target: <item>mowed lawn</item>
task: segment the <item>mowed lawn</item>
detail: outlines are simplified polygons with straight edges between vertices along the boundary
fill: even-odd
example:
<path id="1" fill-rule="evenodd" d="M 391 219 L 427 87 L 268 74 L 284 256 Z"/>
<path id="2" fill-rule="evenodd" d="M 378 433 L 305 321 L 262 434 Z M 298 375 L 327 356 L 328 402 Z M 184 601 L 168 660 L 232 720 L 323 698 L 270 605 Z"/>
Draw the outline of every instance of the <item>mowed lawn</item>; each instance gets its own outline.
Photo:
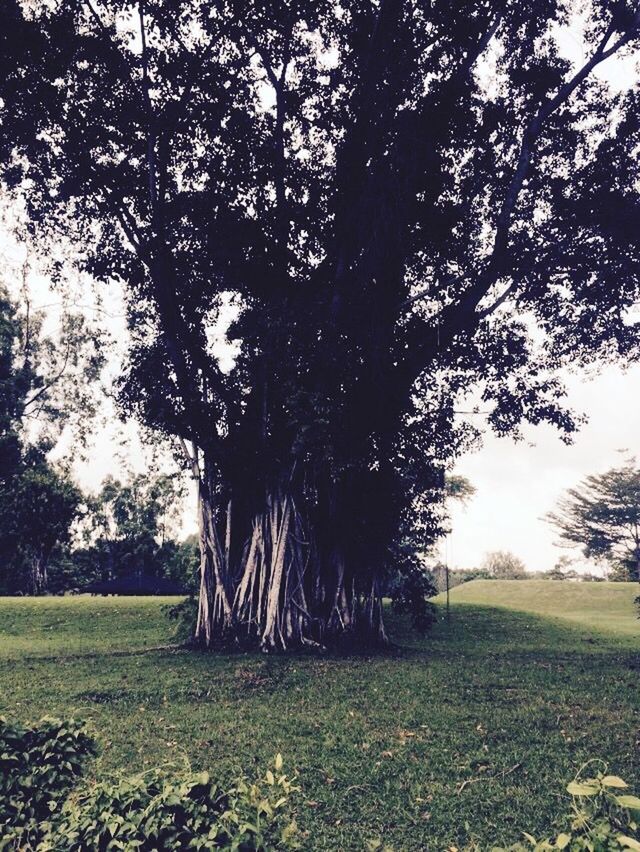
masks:
<path id="1" fill-rule="evenodd" d="M 296 807 L 304 850 L 365 850 L 367 841 L 380 838 L 396 850 L 491 849 L 494 842 L 515 842 L 523 829 L 537 834 L 552 830 L 555 820 L 569 809 L 564 786 L 586 760 L 598 757 L 639 789 L 640 785 L 640 640 L 637 632 L 599 628 L 481 605 L 453 604 L 451 623 L 443 619 L 429 638 L 419 639 L 400 621 L 389 617 L 394 648 L 384 654 L 364 656 L 264 656 L 257 654 L 205 654 L 171 646 L 173 626 L 162 614 L 166 599 L 77 598 L 0 599 L 0 713 L 23 721 L 50 714 L 88 718 L 103 743 L 102 757 L 92 770 L 99 775 L 143 770 L 151 766 L 207 768 L 224 779 L 265 766 L 280 750 L 289 769 L 298 773 L 302 790 Z M 602 607 L 612 606 L 608 587 L 594 584 L 589 593 L 602 596 Z M 579 595 L 583 587 L 565 584 Z"/>
<path id="2" fill-rule="evenodd" d="M 550 581 L 546 580 L 476 580 L 456 587 L 450 591 L 450 599 L 456 603 L 479 604 L 538 614 L 550 618 L 561 618 L 596 630 L 640 637 L 640 622 L 637 609 L 634 605 L 634 598 L 640 596 L 640 583 Z M 445 595 L 439 595 L 437 601 L 444 603 Z"/>

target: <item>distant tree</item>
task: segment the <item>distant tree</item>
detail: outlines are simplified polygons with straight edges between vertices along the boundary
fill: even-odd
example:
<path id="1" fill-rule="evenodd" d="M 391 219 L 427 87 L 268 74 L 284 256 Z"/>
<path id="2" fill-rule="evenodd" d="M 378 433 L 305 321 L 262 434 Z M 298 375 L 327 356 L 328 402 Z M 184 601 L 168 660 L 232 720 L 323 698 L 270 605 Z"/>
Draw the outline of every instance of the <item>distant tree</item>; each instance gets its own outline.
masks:
<path id="1" fill-rule="evenodd" d="M 167 576 L 171 570 L 178 571 L 177 565 L 184 557 L 175 539 L 182 502 L 182 487 L 177 478 L 164 475 L 138 474 L 124 483 L 112 477 L 107 478 L 97 496 L 88 502 L 88 512 L 81 530 L 87 546 L 75 555 L 79 566 L 92 564 L 94 576 L 104 580 L 127 574 L 144 574 L 154 576 Z"/>
<path id="2" fill-rule="evenodd" d="M 43 313 L 34 311 L 24 288 L 15 300 L 4 286 L 0 284 L 0 588 L 6 591 L 39 594 L 47 590 L 48 568 L 52 555 L 69 542 L 72 524 L 81 506 L 81 494 L 62 465 L 54 465 L 47 459 L 56 437 L 82 404 L 85 422 L 89 422 L 91 411 L 87 396 L 77 389 L 79 375 L 94 377 L 102 366 L 102 357 L 95 348 L 82 318 L 64 317 L 58 336 L 45 334 Z"/>
<path id="3" fill-rule="evenodd" d="M 527 576 L 525 566 L 523 562 L 520 558 L 508 551 L 494 551 L 487 554 L 482 563 L 481 570 L 485 572 L 493 579 L 523 579 Z"/>
<path id="4" fill-rule="evenodd" d="M 633 460 L 604 473 L 588 476 L 578 487 L 568 490 L 565 496 L 559 500 L 557 510 L 548 514 L 547 519 L 559 533 L 563 543 L 568 546 L 580 546 L 585 557 L 609 563 L 613 568 L 612 579 L 640 580 L 640 471 Z"/>
<path id="5" fill-rule="evenodd" d="M 0 556 L 3 578 L 0 574 L 0 587 L 4 585 L 7 592 L 19 591 L 37 595 L 48 589 L 48 569 L 52 556 L 70 542 L 73 521 L 77 518 L 82 499 L 81 493 L 68 474 L 50 464 L 40 449 L 31 449 L 13 475 L 0 486 Z"/>
<path id="6" fill-rule="evenodd" d="M 574 578 L 576 574 L 572 567 L 574 561 L 564 553 L 558 559 L 551 570 L 544 575 L 549 579 L 558 580 L 562 580 Z"/>

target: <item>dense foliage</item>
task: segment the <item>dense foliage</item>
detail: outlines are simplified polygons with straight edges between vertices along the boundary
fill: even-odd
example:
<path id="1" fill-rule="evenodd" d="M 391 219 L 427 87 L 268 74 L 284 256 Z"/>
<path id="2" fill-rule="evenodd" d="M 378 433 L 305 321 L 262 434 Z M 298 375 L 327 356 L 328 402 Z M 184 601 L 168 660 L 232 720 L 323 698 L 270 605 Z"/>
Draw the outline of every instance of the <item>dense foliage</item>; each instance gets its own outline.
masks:
<path id="1" fill-rule="evenodd" d="M 413 627 L 421 633 L 426 633 L 437 620 L 437 611 L 435 605 L 428 600 L 436 595 L 438 590 L 430 574 L 419 565 L 403 565 L 390 589 L 393 607 L 397 612 L 409 615 Z"/>
<path id="2" fill-rule="evenodd" d="M 201 585 L 197 635 L 206 646 L 231 638 L 272 648 L 331 642 L 356 631 L 371 641 L 384 641 L 380 592 L 396 544 L 414 524 L 424 539 L 438 533 L 445 467 L 470 434 L 456 415 L 456 401 L 473 387 L 499 434 L 515 431 L 522 420 L 551 422 L 570 433 L 576 421 L 563 407 L 558 367 L 592 360 L 638 357 L 638 329 L 630 311 L 640 296 L 639 248 L 634 226 L 639 210 L 634 160 L 638 142 L 638 89 L 614 90 L 594 71 L 638 46 L 640 11 L 635 0 L 594 0 L 579 20 L 584 50 L 577 66 L 564 57 L 560 36 L 576 23 L 565 0 L 433 2 L 426 5 L 410 0 L 269 3 L 228 0 L 218 3 L 119 0 L 45 3 L 7 0 L 0 40 L 0 161 L 5 182 L 24 197 L 34 233 L 46 241 L 62 229 L 82 243 L 81 266 L 103 281 L 118 277 L 126 286 L 132 342 L 119 396 L 124 409 L 171 438 L 200 489 Z"/>
<path id="3" fill-rule="evenodd" d="M 581 546 L 585 557 L 603 561 L 612 567 L 620 579 L 640 581 L 640 472 L 634 462 L 628 462 L 624 466 L 587 477 L 578 487 L 569 490 L 559 502 L 557 510 L 547 516 L 559 533 L 564 544 L 571 546 Z"/>
<path id="4" fill-rule="evenodd" d="M 567 785 L 567 792 L 573 797 L 572 812 L 567 829 L 554 837 L 539 841 L 525 831 L 525 842 L 516 844 L 505 850 L 496 847 L 493 852 L 547 852 L 564 849 L 568 852 L 623 852 L 627 850 L 640 850 L 640 798 L 624 791 L 628 788 L 627 782 L 617 776 L 599 772 L 595 777 L 585 778 L 578 777 Z"/>
<path id="5" fill-rule="evenodd" d="M 76 588 L 92 581 L 139 575 L 150 577 L 162 577 L 172 580 L 183 590 L 197 591 L 197 572 L 199 565 L 197 541 L 193 536 L 182 542 L 178 540 L 184 496 L 182 485 L 176 478 L 150 472 L 143 474 L 136 474 L 123 481 L 108 476 L 95 497 L 87 498 L 87 510 L 80 529 L 79 544 L 70 556 L 71 567 L 66 576 L 67 588 L 73 573 Z"/>
<path id="6" fill-rule="evenodd" d="M 227 790 L 211 779 L 207 772 L 185 773 L 173 779 L 163 772 L 156 771 L 133 777 L 81 786 L 75 790 L 86 761 L 97 752 L 95 741 L 83 724 L 73 720 L 44 719 L 37 725 L 27 727 L 11 724 L 0 716 L 0 850 L 33 849 L 39 852 L 79 852 L 83 850 L 130 849 L 146 850 L 171 849 L 221 849 L 245 852 L 297 848 L 297 827 L 290 813 L 292 797 L 298 788 L 282 771 L 282 758 L 278 754 L 273 767 L 254 783 L 241 778 Z"/>
<path id="7" fill-rule="evenodd" d="M 0 717 L 0 849 L 34 849 L 46 832 L 52 816 L 78 780 L 88 759 L 97 753 L 95 741 L 83 723 L 73 720 L 64 721 L 46 717 L 38 725 L 26 726 L 10 723 L 5 717 Z"/>
<path id="8" fill-rule="evenodd" d="M 76 852 L 89 849 L 138 849 L 142 852 L 157 850 L 220 849 L 243 852 L 298 848 L 296 825 L 290 814 L 291 796 L 298 789 L 282 771 L 282 762 L 278 757 L 274 773 L 271 769 L 256 782 L 239 781 L 227 791 L 221 787 L 206 772 L 185 774 L 173 780 L 160 771 L 118 781 L 97 784 L 73 797 L 65 804 L 49 839 L 42 846 L 42 851 L 60 849 Z"/>

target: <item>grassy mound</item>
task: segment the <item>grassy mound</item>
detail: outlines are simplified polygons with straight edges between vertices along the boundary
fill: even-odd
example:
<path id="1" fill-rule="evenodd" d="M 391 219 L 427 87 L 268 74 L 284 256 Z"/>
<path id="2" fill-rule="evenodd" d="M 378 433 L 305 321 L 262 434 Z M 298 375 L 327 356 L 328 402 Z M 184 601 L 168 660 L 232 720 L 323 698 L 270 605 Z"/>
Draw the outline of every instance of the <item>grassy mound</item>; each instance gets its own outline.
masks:
<path id="1" fill-rule="evenodd" d="M 456 587 L 449 592 L 452 602 L 506 608 L 511 610 L 535 613 L 546 617 L 567 619 L 572 622 L 595 630 L 640 637 L 640 621 L 633 599 L 640 594 L 640 586 L 636 583 L 591 582 L 585 583 L 566 581 L 534 580 L 475 580 Z M 436 602 L 444 602 L 446 597 L 443 593 L 436 598 Z"/>

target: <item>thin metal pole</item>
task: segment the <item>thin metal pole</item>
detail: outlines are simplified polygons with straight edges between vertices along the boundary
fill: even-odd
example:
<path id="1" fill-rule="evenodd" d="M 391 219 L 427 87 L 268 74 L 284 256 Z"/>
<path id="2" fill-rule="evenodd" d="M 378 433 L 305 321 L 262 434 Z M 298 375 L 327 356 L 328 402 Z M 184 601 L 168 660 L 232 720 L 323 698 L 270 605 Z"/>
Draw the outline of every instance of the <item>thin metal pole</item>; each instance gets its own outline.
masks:
<path id="1" fill-rule="evenodd" d="M 448 564 L 445 564 L 446 591 L 446 615 L 447 621 L 450 621 L 450 597 L 449 590 L 450 592 L 449 585 L 449 569 Z"/>
<path id="2" fill-rule="evenodd" d="M 445 570 L 446 592 L 446 614 L 447 622 L 451 621 L 450 620 L 450 593 L 449 570 L 448 547 L 448 535 L 445 541 Z"/>

